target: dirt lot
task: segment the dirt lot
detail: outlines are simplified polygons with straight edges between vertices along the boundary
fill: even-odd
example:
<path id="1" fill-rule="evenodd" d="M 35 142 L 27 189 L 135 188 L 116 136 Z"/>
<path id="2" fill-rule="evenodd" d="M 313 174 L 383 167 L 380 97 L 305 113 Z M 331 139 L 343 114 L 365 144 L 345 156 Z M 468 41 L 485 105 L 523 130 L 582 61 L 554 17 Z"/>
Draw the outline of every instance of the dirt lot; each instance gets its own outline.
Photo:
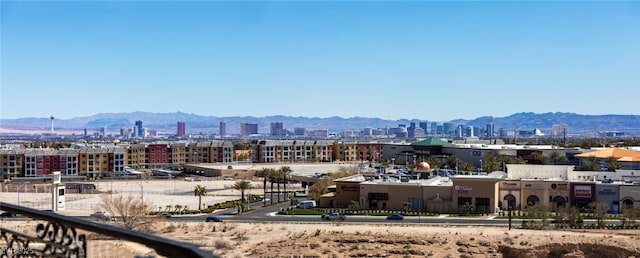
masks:
<path id="1" fill-rule="evenodd" d="M 351 225 L 338 222 L 330 224 L 252 223 L 236 223 L 174 222 L 158 221 L 154 226 L 154 233 L 170 238 L 198 244 L 222 257 L 524 257 L 640 257 L 640 230 L 560 231 L 527 230 L 485 227 L 445 227 L 423 226 L 409 223 L 401 224 Z M 141 244 L 108 239 L 89 233 L 88 257 L 129 257 L 154 254 L 152 250 Z M 36 221 L 26 222 L 2 222 L 2 227 L 10 227 L 28 231 L 35 228 Z"/>
<path id="2" fill-rule="evenodd" d="M 634 257 L 640 257 L 640 230 L 562 231 L 526 230 L 485 227 L 440 227 L 420 225 L 410 223 L 390 224 L 357 225 L 338 222 L 329 224 L 267 223 L 236 223 L 174 222 L 159 220 L 153 224 L 152 233 L 175 239 L 198 244 L 222 257 L 439 257 Z M 117 191 L 121 195 L 141 196 L 144 189 L 144 199 L 159 207 L 174 204 L 181 204 L 196 208 L 198 200 L 192 192 L 195 185 L 200 184 L 215 191 L 203 199 L 203 204 L 238 198 L 239 193 L 229 187 L 234 182 L 222 181 L 190 182 L 180 181 L 131 181 L 127 182 L 101 183 L 98 188 Z M 129 257 L 153 254 L 152 250 L 141 244 L 111 239 L 88 233 L 88 257 Z M 68 215 L 87 215 L 94 211 L 100 199 L 100 194 L 92 195 L 70 195 L 66 210 L 58 213 Z M 49 208 L 46 198 L 51 195 L 43 193 L 11 193 L 3 192 L 2 201 L 17 203 L 36 208 Z M 27 232 L 35 230 L 37 221 L 1 221 L 0 226 Z M 254 192 L 259 192 L 262 187 L 257 181 Z M 41 194 L 42 204 L 34 205 Z"/>

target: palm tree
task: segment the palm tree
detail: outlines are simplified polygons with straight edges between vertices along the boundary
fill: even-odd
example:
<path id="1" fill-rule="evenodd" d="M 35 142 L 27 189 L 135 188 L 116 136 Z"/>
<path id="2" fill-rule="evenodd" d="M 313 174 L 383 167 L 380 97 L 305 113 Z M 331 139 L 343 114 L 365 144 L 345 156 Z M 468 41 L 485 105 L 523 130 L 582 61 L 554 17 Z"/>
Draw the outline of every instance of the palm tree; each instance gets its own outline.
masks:
<path id="1" fill-rule="evenodd" d="M 487 151 L 486 153 L 485 151 L 483 166 L 482 171 L 488 172 L 488 173 L 499 170 L 501 165 L 498 161 L 496 157 L 494 155 L 492 151 Z"/>
<path id="2" fill-rule="evenodd" d="M 553 164 L 555 165 L 559 163 L 562 164 L 566 162 L 567 160 L 567 159 L 566 155 L 564 155 L 556 151 L 554 151 L 549 154 L 549 157 L 552 163 Z"/>
<path id="3" fill-rule="evenodd" d="M 290 167 L 286 166 L 284 166 L 280 168 L 281 175 L 284 180 L 284 192 L 287 193 L 287 188 L 286 190 L 287 184 L 287 179 L 288 177 L 293 171 Z M 288 195 L 289 194 L 285 195 L 285 202 Z"/>
<path id="4" fill-rule="evenodd" d="M 498 161 L 500 166 L 502 170 L 502 171 L 506 171 L 506 164 L 510 164 L 512 163 L 512 159 L 508 156 L 504 154 L 500 154 L 496 157 L 497 163 Z"/>
<path id="5" fill-rule="evenodd" d="M 260 174 L 263 178 L 263 191 L 264 195 L 263 202 L 263 206 L 266 206 L 266 202 L 267 184 L 267 178 L 269 178 L 272 170 L 274 169 L 266 168 L 262 168 L 259 172 L 259 176 Z M 273 199 L 272 197 L 271 199 Z"/>
<path id="6" fill-rule="evenodd" d="M 441 163 L 437 156 L 433 155 L 432 155 L 427 158 L 427 163 L 430 165 L 431 169 L 439 169 L 441 167 Z"/>
<path id="7" fill-rule="evenodd" d="M 542 152 L 533 152 L 532 154 L 531 152 L 532 159 L 537 162 L 543 165 L 545 164 L 547 159 Z"/>
<path id="8" fill-rule="evenodd" d="M 273 194 L 273 190 L 274 178 L 276 175 L 276 170 L 272 168 L 264 168 L 263 171 L 264 180 L 265 188 L 265 194 L 266 192 L 266 184 L 267 178 L 270 182 L 270 204 L 273 204 L 273 199 L 274 201 Z M 265 200 L 266 198 L 266 193 L 265 195 Z"/>
<path id="9" fill-rule="evenodd" d="M 200 185 L 196 185 L 194 191 L 194 196 L 198 196 L 199 199 L 198 210 L 201 210 L 201 200 L 202 196 L 206 196 L 207 192 L 206 187 Z"/>
<path id="10" fill-rule="evenodd" d="M 606 161 L 607 170 L 611 172 L 615 172 L 618 169 L 622 169 L 623 167 L 617 160 L 617 159 L 611 156 L 607 158 Z"/>
<path id="11" fill-rule="evenodd" d="M 280 203 L 280 196 L 281 192 L 280 189 L 280 185 L 282 177 L 282 170 L 280 169 L 274 171 L 272 179 L 272 184 L 274 179 L 278 181 L 276 181 L 277 185 L 277 193 L 278 191 L 277 198 L 277 203 Z"/>
<path id="12" fill-rule="evenodd" d="M 449 168 L 452 168 L 457 169 L 458 163 L 460 161 L 458 157 L 451 155 L 452 156 L 448 156 L 447 161 Z"/>
<path id="13" fill-rule="evenodd" d="M 240 212 L 243 212 L 244 210 L 245 195 L 245 191 L 251 187 L 251 183 L 248 181 L 243 180 L 235 183 L 233 187 L 235 189 L 241 191 L 240 208 Z"/>
<path id="14" fill-rule="evenodd" d="M 594 156 L 591 156 L 587 157 L 587 163 L 582 166 L 582 169 L 586 171 L 600 171 L 600 169 L 599 160 Z"/>
<path id="15" fill-rule="evenodd" d="M 461 164 L 459 169 L 462 171 L 464 171 L 468 173 L 469 172 L 471 172 L 475 170 L 475 167 L 470 163 L 465 162 Z"/>

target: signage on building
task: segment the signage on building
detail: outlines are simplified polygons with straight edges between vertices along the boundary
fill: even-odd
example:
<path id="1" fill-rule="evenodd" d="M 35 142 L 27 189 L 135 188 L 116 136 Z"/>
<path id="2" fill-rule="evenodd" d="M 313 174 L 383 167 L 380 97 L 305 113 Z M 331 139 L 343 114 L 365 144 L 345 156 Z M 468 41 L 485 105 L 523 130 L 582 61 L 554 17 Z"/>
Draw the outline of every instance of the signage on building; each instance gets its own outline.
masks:
<path id="1" fill-rule="evenodd" d="M 457 185 L 453 188 L 457 191 L 471 191 L 472 189 L 472 187 L 470 186 L 465 186 Z"/>
<path id="2" fill-rule="evenodd" d="M 357 191 L 359 190 L 359 186 L 355 185 L 357 186 L 351 186 L 343 185 L 339 188 L 343 191 Z"/>
<path id="3" fill-rule="evenodd" d="M 591 190 L 591 186 L 581 185 L 576 185 L 574 188 L 574 196 L 578 198 L 591 198 L 592 196 Z"/>
<path id="4" fill-rule="evenodd" d="M 519 189 L 520 187 L 520 182 L 516 181 L 503 181 L 500 186 L 501 186 L 501 188 L 515 189 Z"/>
<path id="5" fill-rule="evenodd" d="M 528 183 L 524 184 L 524 188 L 535 189 L 543 189 L 542 185 L 541 184 L 537 184 Z"/>
<path id="6" fill-rule="evenodd" d="M 612 195 L 616 194 L 616 192 L 614 188 L 608 187 L 602 187 L 604 188 L 600 188 L 600 191 L 599 189 L 598 194 L 605 195 Z"/>
<path id="7" fill-rule="evenodd" d="M 552 184 L 551 185 L 551 189 L 558 190 L 567 190 L 568 188 L 568 184 L 564 183 L 557 183 L 559 184 L 554 183 Z"/>
<path id="8" fill-rule="evenodd" d="M 478 157 L 482 156 L 482 151 L 478 151 L 476 149 L 475 151 L 471 151 L 470 154 L 472 156 Z"/>

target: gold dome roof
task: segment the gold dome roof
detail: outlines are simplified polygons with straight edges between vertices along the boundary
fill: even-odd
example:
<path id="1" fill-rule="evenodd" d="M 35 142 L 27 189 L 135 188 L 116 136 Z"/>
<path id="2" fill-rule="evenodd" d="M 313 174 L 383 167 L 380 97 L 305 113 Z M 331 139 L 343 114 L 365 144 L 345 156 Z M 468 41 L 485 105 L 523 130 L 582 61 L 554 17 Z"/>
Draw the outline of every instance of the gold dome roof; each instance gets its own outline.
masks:
<path id="1" fill-rule="evenodd" d="M 416 167 L 416 170 L 431 170 L 431 168 L 429 164 L 427 162 L 423 161 L 421 162 L 419 162 Z"/>

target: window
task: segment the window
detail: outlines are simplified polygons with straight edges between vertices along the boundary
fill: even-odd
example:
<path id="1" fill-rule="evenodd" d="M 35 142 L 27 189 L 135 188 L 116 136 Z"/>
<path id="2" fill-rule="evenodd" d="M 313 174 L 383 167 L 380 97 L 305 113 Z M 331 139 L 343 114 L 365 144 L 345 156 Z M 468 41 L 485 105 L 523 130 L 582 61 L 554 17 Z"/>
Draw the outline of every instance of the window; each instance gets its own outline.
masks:
<path id="1" fill-rule="evenodd" d="M 470 205 L 472 205 L 472 199 L 469 197 L 458 197 L 458 206 L 464 206 L 465 204 Z"/>
<path id="2" fill-rule="evenodd" d="M 490 199 L 488 198 L 476 198 L 475 201 L 476 211 L 486 213 L 490 211 Z"/>
<path id="3" fill-rule="evenodd" d="M 388 193 L 369 193 L 368 196 L 369 200 L 388 200 Z"/>

